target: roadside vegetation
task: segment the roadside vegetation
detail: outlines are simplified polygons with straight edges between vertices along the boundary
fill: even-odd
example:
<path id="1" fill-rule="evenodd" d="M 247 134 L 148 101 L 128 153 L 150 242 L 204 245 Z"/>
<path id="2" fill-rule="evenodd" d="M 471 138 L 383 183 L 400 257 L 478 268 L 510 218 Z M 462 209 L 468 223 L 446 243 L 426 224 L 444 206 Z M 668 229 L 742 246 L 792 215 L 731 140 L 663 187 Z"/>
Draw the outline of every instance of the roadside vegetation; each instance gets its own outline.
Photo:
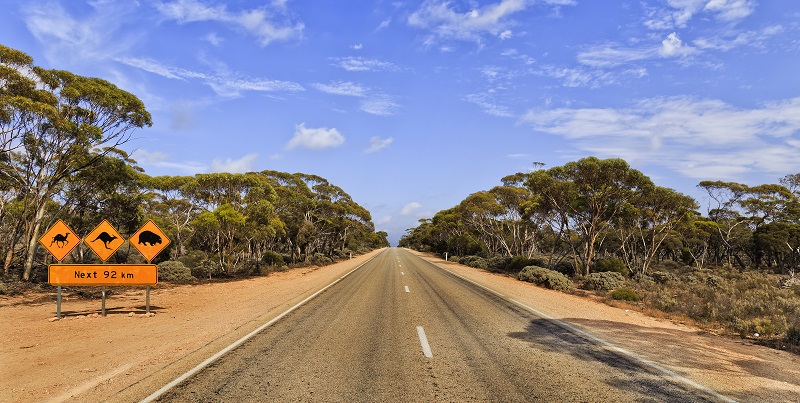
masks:
<path id="1" fill-rule="evenodd" d="M 105 219 L 127 239 L 146 222 L 152 219 L 172 242 L 154 261 L 161 264 L 161 273 L 167 281 L 186 282 L 196 279 L 260 275 L 297 266 L 329 264 L 334 260 L 388 245 L 385 232 L 376 232 L 369 212 L 357 203 L 342 189 L 315 175 L 266 171 L 240 174 L 216 173 L 187 176 L 148 176 L 121 147 L 129 141 L 133 130 L 152 125 L 151 118 L 140 99 L 104 80 L 78 76 L 66 71 L 44 69 L 33 64 L 32 57 L 0 44 L 0 235 L 0 260 L 3 266 L 0 294 L 17 292 L 28 284 L 47 281 L 47 265 L 53 259 L 39 244 L 40 237 L 59 218 L 82 238 Z M 127 242 L 110 258 L 109 263 L 140 263 L 145 260 Z M 64 263 L 100 263 L 94 253 L 82 245 L 65 258 Z"/>
<path id="2" fill-rule="evenodd" d="M 800 255 L 800 174 L 788 174 L 777 183 L 752 186 L 734 182 L 704 181 L 697 185 L 707 196 L 707 215 L 701 213 L 697 201 L 674 190 L 657 186 L 645 175 L 629 166 L 624 160 L 589 157 L 561 166 L 503 177 L 501 186 L 472 194 L 456 206 L 423 220 L 400 240 L 400 246 L 435 253 L 466 265 L 511 275 L 553 289 L 589 294 L 673 316 L 688 318 L 707 329 L 752 338 L 777 347 L 800 351 L 800 276 L 796 276 Z"/>

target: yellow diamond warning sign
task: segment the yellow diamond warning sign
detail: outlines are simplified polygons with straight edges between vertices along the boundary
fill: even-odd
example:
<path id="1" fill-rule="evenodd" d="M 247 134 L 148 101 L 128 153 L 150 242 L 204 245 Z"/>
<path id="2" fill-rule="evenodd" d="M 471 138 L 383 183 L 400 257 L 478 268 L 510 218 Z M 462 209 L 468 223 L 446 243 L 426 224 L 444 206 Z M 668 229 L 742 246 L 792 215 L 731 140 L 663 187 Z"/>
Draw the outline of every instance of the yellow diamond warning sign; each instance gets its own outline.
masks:
<path id="1" fill-rule="evenodd" d="M 130 242 L 145 258 L 149 262 L 163 250 L 171 242 L 162 231 L 150 220 L 130 238 Z"/>
<path id="2" fill-rule="evenodd" d="M 125 241 L 117 231 L 107 220 L 103 220 L 97 227 L 84 238 L 84 242 L 103 262 L 107 261 L 124 242 Z"/>
<path id="3" fill-rule="evenodd" d="M 47 251 L 53 255 L 56 260 L 61 261 L 82 241 L 62 220 L 58 220 L 55 224 L 46 231 L 38 241 Z"/>

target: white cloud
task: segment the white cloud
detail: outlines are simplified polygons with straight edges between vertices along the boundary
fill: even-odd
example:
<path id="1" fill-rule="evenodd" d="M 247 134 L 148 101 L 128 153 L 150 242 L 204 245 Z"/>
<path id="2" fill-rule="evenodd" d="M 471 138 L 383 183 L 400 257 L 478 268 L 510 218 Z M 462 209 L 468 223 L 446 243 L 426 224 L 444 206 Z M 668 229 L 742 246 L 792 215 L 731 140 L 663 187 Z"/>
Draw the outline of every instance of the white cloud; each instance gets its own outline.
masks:
<path id="1" fill-rule="evenodd" d="M 506 40 L 512 38 L 513 34 L 511 30 L 506 30 L 502 32 L 497 36 L 502 40 Z"/>
<path id="2" fill-rule="evenodd" d="M 363 45 L 361 44 L 355 44 L 350 46 L 351 48 L 352 49 L 357 50 L 361 50 L 363 47 Z"/>
<path id="3" fill-rule="evenodd" d="M 383 217 L 376 219 L 374 222 L 376 226 L 379 225 L 383 225 L 388 224 L 392 222 L 392 216 L 383 216 Z"/>
<path id="4" fill-rule="evenodd" d="M 273 4 L 277 10 L 273 13 L 265 7 L 237 12 L 229 12 L 225 5 L 210 6 L 196 0 L 178 0 L 170 2 L 157 3 L 156 7 L 162 15 L 179 23 L 187 23 L 213 21 L 225 23 L 238 29 L 242 29 L 258 38 L 261 45 L 265 46 L 274 41 L 287 40 L 299 37 L 302 33 L 304 27 L 302 23 L 292 23 L 287 20 L 276 23 L 270 20 L 281 14 L 286 5 L 280 2 Z"/>
<path id="5" fill-rule="evenodd" d="M 538 131 L 564 137 L 585 152 L 607 156 L 621 157 L 631 162 L 639 161 L 666 166 L 693 178 L 709 178 L 734 179 L 743 172 L 769 172 L 779 176 L 797 170 L 797 156 L 800 151 L 800 98 L 771 103 L 752 109 L 738 108 L 721 101 L 688 97 L 645 99 L 625 109 L 599 108 L 567 108 L 543 110 L 530 110 L 520 121 L 530 124 Z"/>
<path id="6" fill-rule="evenodd" d="M 692 53 L 697 50 L 687 45 L 677 36 L 676 32 L 672 32 L 667 38 L 662 41 L 662 45 L 658 52 L 663 57 L 675 57 L 684 56 Z"/>
<path id="7" fill-rule="evenodd" d="M 295 132 L 293 137 L 286 146 L 287 149 L 293 149 L 299 147 L 310 149 L 321 149 L 337 147 L 344 143 L 345 139 L 335 128 L 306 128 L 303 122 L 296 126 Z"/>
<path id="8" fill-rule="evenodd" d="M 376 29 L 375 31 L 379 31 L 388 28 L 391 22 L 391 18 L 385 20 L 383 20 Z"/>
<path id="9" fill-rule="evenodd" d="M 365 97 L 367 94 L 367 88 L 355 83 L 347 81 L 340 81 L 336 82 L 332 82 L 329 84 L 316 83 L 311 85 L 320 91 L 330 94 L 359 97 Z"/>
<path id="10" fill-rule="evenodd" d="M 257 154 L 251 153 L 237 160 L 225 159 L 224 161 L 217 159 L 213 160 L 209 168 L 209 172 L 245 173 L 254 171 L 255 162 L 257 158 Z"/>
<path id="11" fill-rule="evenodd" d="M 393 138 L 391 137 L 384 139 L 378 136 L 373 136 L 370 140 L 369 146 L 365 152 L 368 153 L 373 153 L 381 150 L 386 148 L 394 142 Z"/>
<path id="12" fill-rule="evenodd" d="M 204 36 L 204 39 L 208 42 L 214 46 L 219 46 L 223 41 L 223 39 L 213 32 L 211 32 Z"/>
<path id="13" fill-rule="evenodd" d="M 417 202 L 410 202 L 403 207 L 400 212 L 400 215 L 407 217 L 421 217 L 426 214 L 422 211 L 423 205 Z"/>

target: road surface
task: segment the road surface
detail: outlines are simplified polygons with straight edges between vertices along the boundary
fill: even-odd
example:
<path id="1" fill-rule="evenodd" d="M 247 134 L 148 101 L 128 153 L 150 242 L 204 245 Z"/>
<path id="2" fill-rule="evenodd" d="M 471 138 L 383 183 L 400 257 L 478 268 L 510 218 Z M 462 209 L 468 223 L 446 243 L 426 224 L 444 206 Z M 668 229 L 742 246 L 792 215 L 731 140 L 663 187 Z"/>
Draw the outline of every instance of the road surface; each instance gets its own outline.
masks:
<path id="1" fill-rule="evenodd" d="M 192 376 L 157 396 L 159 401 L 543 401 L 718 401 L 725 398 L 700 386 L 687 384 L 680 378 L 588 336 L 456 276 L 402 249 L 391 247 L 337 283 Z"/>

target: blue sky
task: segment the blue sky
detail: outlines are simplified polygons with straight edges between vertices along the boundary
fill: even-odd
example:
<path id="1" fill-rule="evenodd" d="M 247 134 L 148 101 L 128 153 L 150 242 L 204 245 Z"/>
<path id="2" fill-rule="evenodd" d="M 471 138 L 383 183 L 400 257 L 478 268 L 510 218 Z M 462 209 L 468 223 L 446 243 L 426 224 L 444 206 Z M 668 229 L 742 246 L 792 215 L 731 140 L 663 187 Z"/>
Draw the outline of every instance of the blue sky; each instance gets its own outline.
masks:
<path id="1" fill-rule="evenodd" d="M 393 244 L 421 218 L 457 204 L 469 194 L 498 185 L 503 176 L 532 169 L 534 161 L 553 167 L 588 156 L 621 157 L 660 184 L 704 200 L 694 187 L 701 180 L 724 180 L 752 184 L 774 183 L 787 174 L 800 172 L 800 2 L 776 0 L 651 0 L 622 1 L 574 0 L 408 1 L 234 1 L 202 0 L 150 1 L 0 1 L 0 43 L 30 54 L 40 66 L 105 78 L 142 99 L 153 116 L 154 126 L 136 131 L 127 148 L 149 175 L 192 175 L 197 173 L 272 170 L 318 174 L 341 187 L 371 212 L 377 229 L 388 231 Z"/>

